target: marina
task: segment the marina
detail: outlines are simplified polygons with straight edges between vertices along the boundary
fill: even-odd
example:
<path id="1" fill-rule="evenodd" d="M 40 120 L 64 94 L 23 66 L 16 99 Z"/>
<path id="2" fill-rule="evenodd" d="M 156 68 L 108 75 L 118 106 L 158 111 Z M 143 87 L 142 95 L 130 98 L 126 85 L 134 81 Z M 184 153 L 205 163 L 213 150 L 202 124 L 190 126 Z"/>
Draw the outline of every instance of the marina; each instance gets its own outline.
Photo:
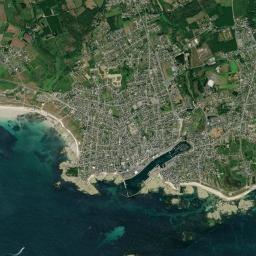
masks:
<path id="1" fill-rule="evenodd" d="M 127 192 L 127 197 L 130 197 L 136 195 L 140 190 L 143 183 L 149 176 L 150 171 L 159 166 L 159 167 L 163 168 L 167 162 L 174 158 L 176 156 L 184 153 L 191 149 L 192 146 L 186 141 L 181 141 L 170 150 L 167 152 L 159 156 L 153 160 L 140 172 L 136 175 L 129 179 L 125 180 L 124 185 L 125 188 Z"/>

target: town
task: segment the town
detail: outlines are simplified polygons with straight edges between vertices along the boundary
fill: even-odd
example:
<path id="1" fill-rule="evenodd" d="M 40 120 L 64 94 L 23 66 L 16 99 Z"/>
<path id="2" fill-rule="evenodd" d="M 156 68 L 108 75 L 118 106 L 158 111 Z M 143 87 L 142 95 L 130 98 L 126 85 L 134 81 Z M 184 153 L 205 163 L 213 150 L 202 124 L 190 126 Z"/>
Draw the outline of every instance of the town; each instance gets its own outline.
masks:
<path id="1" fill-rule="evenodd" d="M 87 179 L 92 173 L 111 172 L 118 172 L 126 179 L 138 174 L 151 161 L 183 140 L 188 141 L 192 149 L 153 171 L 161 174 L 163 178 L 177 186 L 182 182 L 195 181 L 226 192 L 237 192 L 255 183 L 256 167 L 255 70 L 256 45 L 255 26 L 253 19 L 247 15 L 242 1 L 222 0 L 197 0 L 161 0 L 125 1 L 75 0 L 51 1 L 53 6 L 45 8 L 45 1 L 23 0 L 17 8 L 12 0 L 4 2 L 0 0 L 0 83 L 1 93 L 0 98 L 3 102 L 41 107 L 62 117 L 79 134 L 81 155 L 78 175 L 83 179 Z M 23 20 L 15 20 L 15 12 L 22 13 Z M 81 32 L 76 37 L 71 31 Z"/>

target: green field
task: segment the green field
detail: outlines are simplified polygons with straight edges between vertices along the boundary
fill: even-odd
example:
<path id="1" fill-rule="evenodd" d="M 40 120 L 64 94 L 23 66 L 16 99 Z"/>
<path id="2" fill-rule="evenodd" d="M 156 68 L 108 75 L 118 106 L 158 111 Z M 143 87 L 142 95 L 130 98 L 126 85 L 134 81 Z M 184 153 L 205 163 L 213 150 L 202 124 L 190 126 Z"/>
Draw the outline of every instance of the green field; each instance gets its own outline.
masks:
<path id="1" fill-rule="evenodd" d="M 134 71 L 133 69 L 129 67 L 125 62 L 123 65 L 118 67 L 119 68 L 114 69 L 110 69 L 109 72 L 111 74 L 121 74 L 122 76 L 121 86 L 121 90 L 125 90 L 127 88 L 128 84 L 128 82 L 132 79 Z"/>
<path id="2" fill-rule="evenodd" d="M 25 4 L 24 1 L 5 0 L 5 11 L 7 16 L 8 22 L 19 27 L 23 33 L 25 31 L 33 35 L 33 46 L 37 53 L 34 58 L 26 66 L 26 72 L 30 79 L 38 84 L 39 87 L 46 91 L 53 91 L 64 92 L 70 90 L 73 84 L 73 80 L 70 75 L 70 71 L 81 57 L 82 45 L 83 36 L 92 29 L 92 23 L 96 14 L 104 8 L 104 0 L 96 0 L 97 7 L 92 10 L 88 9 L 76 17 L 71 15 L 69 12 L 63 10 L 62 5 L 67 2 L 64 0 L 43 0 L 34 5 Z M 6 35 L 1 45 L 7 45 L 11 42 Z M 39 31 L 35 32 L 34 27 L 39 23 L 44 24 Z M 6 24 L 0 24 L 0 30 L 4 31 L 6 28 Z M 114 26 L 120 26 L 120 20 L 114 21 Z M 117 9 L 113 9 L 108 15 L 117 13 Z M 57 15 L 52 16 L 52 9 Z M 49 17 L 44 17 L 37 14 L 43 14 Z M 41 17 L 34 19 L 34 15 Z M 0 76 L 1 78 L 1 69 Z"/>
<path id="3" fill-rule="evenodd" d="M 235 61 L 231 61 L 230 64 L 231 73 L 237 73 L 238 71 L 238 67 Z"/>
<path id="4" fill-rule="evenodd" d="M 256 27 L 256 1 L 254 0 L 247 0 L 249 1 L 248 4 L 248 9 L 247 16 L 249 23 L 250 26 L 255 29 Z"/>
<path id="5" fill-rule="evenodd" d="M 228 41 L 224 41 L 220 42 L 218 39 L 218 33 L 207 32 L 201 35 L 201 38 L 202 42 L 206 42 L 209 46 L 213 53 L 219 52 L 223 52 L 225 53 L 237 50 L 237 43 L 236 43 L 234 30 L 231 30 L 233 37 L 234 38 Z"/>
<path id="6" fill-rule="evenodd" d="M 222 145 L 216 146 L 217 153 L 222 157 L 222 161 L 216 160 L 215 165 L 220 174 L 218 181 L 221 185 L 221 187 L 225 187 L 230 190 L 239 189 L 246 185 L 246 179 L 242 173 L 242 169 L 241 163 L 246 161 L 250 167 L 251 172 L 254 173 L 256 172 L 256 144 L 252 142 L 245 138 L 234 137 L 230 137 L 228 142 Z"/>
<path id="7" fill-rule="evenodd" d="M 170 101 L 169 100 L 165 100 L 167 101 L 160 107 L 161 112 L 168 112 L 172 111 L 172 105 Z"/>
<path id="8" fill-rule="evenodd" d="M 120 5 L 113 7 L 107 12 L 106 13 L 106 18 L 111 18 L 109 17 L 117 16 L 122 14 L 122 9 Z"/>
<path id="9" fill-rule="evenodd" d="M 222 115 L 227 113 L 231 110 L 230 106 L 226 103 L 224 102 L 222 103 L 217 106 L 217 109 L 218 115 Z"/>
<path id="10" fill-rule="evenodd" d="M 199 0 L 200 4 L 208 14 L 210 16 L 214 16 L 216 14 L 216 10 L 218 7 L 218 5 L 215 0 Z"/>
<path id="11" fill-rule="evenodd" d="M 78 175 L 78 171 L 79 173 L 78 168 L 69 168 L 66 173 L 67 176 L 72 177 L 77 177 Z"/>
<path id="12" fill-rule="evenodd" d="M 218 86 L 219 89 L 222 90 L 233 90 L 238 88 L 240 86 L 237 84 L 231 83 L 229 84 L 223 84 Z"/>
<path id="13" fill-rule="evenodd" d="M 230 137 L 228 142 L 222 145 L 216 147 L 217 151 L 222 157 L 222 161 L 216 160 L 215 163 L 216 167 L 220 173 L 219 182 L 223 188 L 224 185 L 229 190 L 241 188 L 246 185 L 246 179 L 243 173 L 241 167 L 242 169 L 241 162 L 248 161 L 251 171 L 254 172 L 256 171 L 256 144 L 246 139 L 237 137 Z"/>
<path id="14" fill-rule="evenodd" d="M 167 34 L 168 33 L 170 29 L 172 24 L 171 23 L 168 17 L 164 14 L 160 14 L 159 19 L 159 24 L 161 28 L 161 30 L 163 34 Z"/>
<path id="15" fill-rule="evenodd" d="M 238 159 L 229 159 L 226 163 L 222 161 L 216 160 L 214 162 L 219 175 L 214 178 L 216 178 L 219 185 L 227 191 L 232 191 L 243 188 L 246 184 L 246 178 L 241 171 L 240 162 Z"/>
<path id="16" fill-rule="evenodd" d="M 163 0 L 158 0 L 158 2 L 157 4 L 156 0 L 155 2 L 156 2 L 154 7 L 155 9 L 156 7 L 155 6 L 158 6 L 158 4 L 159 3 L 162 7 L 164 11 L 164 12 L 168 12 L 168 10 L 172 8 L 172 5 L 168 3 Z"/>
<path id="17" fill-rule="evenodd" d="M 105 87 L 103 88 L 102 88 L 100 96 L 102 101 L 104 102 L 108 102 L 113 100 L 112 93 L 110 88 Z"/>
<path id="18" fill-rule="evenodd" d="M 100 9 L 103 5 L 105 0 L 94 0 L 94 1 L 97 5 Z"/>
<path id="19" fill-rule="evenodd" d="M 201 132 L 205 129 L 206 123 L 206 119 L 204 111 L 200 108 L 194 110 L 191 116 L 191 124 L 190 128 L 192 132 Z"/>
<path id="20" fill-rule="evenodd" d="M 6 22 L 1 22 L 0 20 L 0 34 L 3 34 L 6 30 L 8 26 L 8 23 Z"/>
<path id="21" fill-rule="evenodd" d="M 124 27 L 125 22 L 122 18 L 122 10 L 123 6 L 124 5 L 120 4 L 113 7 L 108 11 L 106 12 L 105 17 L 107 18 L 107 22 L 108 22 L 110 26 L 112 31 L 119 29 Z"/>
<path id="22" fill-rule="evenodd" d="M 17 87 L 17 84 L 14 83 L 10 81 L 5 80 L 1 80 L 0 78 L 0 90 L 11 90 Z"/>
<path id="23" fill-rule="evenodd" d="M 215 21 L 215 25 L 218 27 L 220 27 L 233 26 L 234 24 L 232 9 L 232 7 L 224 7 L 219 5 L 216 9 L 216 14 L 218 15 L 218 19 Z"/>
<path id="24" fill-rule="evenodd" d="M 222 6 L 227 7 L 231 7 L 232 5 L 232 0 L 215 0 L 216 2 Z"/>
<path id="25" fill-rule="evenodd" d="M 245 138 L 240 138 L 237 137 L 233 138 L 229 138 L 229 141 L 225 144 L 218 146 L 217 147 L 217 152 L 220 154 L 228 156 L 233 156 L 241 152 L 242 153 L 245 160 L 250 161 L 256 162 L 256 144 L 252 142 L 251 142 Z"/>
<path id="26" fill-rule="evenodd" d="M 203 96 L 207 79 L 205 76 L 205 72 L 203 72 L 207 69 L 198 68 L 200 69 L 189 70 L 179 76 L 178 76 L 177 80 L 178 88 L 182 96 L 187 96 L 193 100 L 195 101 L 199 99 Z"/>
<path id="27" fill-rule="evenodd" d="M 3 78 L 1 79 L 8 77 L 9 75 L 8 71 L 4 65 L 0 65 L 0 79 Z"/>
<path id="28" fill-rule="evenodd" d="M 112 114 L 112 116 L 116 118 L 119 118 L 121 116 L 121 112 L 119 107 L 114 106 L 111 108 Z"/>
<path id="29" fill-rule="evenodd" d="M 122 15 L 118 15 L 114 16 L 107 18 L 107 21 L 112 31 L 120 29 L 124 27 L 124 22 L 121 16 Z"/>
<path id="30" fill-rule="evenodd" d="M 167 11 L 170 8 L 166 6 L 167 7 L 164 11 L 160 16 L 158 21 L 157 21 L 161 28 L 163 34 L 164 33 L 169 33 L 170 39 L 179 45 L 187 39 L 190 39 L 194 37 L 193 32 L 189 29 L 188 28 L 189 24 L 187 23 L 186 19 L 193 16 L 197 14 L 202 10 L 198 2 L 199 1 L 194 0 L 193 1 L 187 4 L 176 9 L 173 12 Z"/>
<path id="31" fill-rule="evenodd" d="M 248 11 L 248 8 L 249 0 L 236 0 L 232 3 L 234 3 L 234 13 L 235 17 L 237 17 L 246 16 Z"/>

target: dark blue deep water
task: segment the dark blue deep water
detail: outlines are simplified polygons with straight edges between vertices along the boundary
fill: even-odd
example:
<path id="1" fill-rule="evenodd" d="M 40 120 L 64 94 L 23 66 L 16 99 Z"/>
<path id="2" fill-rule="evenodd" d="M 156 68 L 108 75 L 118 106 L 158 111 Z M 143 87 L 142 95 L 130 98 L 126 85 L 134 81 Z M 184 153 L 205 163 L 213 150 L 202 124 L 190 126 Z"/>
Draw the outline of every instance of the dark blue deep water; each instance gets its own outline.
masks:
<path id="1" fill-rule="evenodd" d="M 166 197 L 162 193 L 136 197 L 129 200 L 118 193 L 118 188 L 110 184 L 98 184 L 101 196 L 88 196 L 77 191 L 72 184 L 63 184 L 59 190 L 53 184 L 59 180 L 58 164 L 66 158 L 61 154 L 63 147 L 63 142 L 54 130 L 48 128 L 41 122 L 20 118 L 19 120 L 11 121 L 4 120 L 0 121 L 0 256 L 9 255 L 19 252 L 21 248 L 25 247 L 21 254 L 25 256 L 104 256 L 142 255 L 153 256 L 205 255 L 209 256 L 232 255 L 256 255 L 256 220 L 254 210 L 246 215 L 240 215 L 228 218 L 222 223 L 209 228 L 206 217 L 206 210 L 218 199 L 210 197 L 206 200 L 200 201 L 194 196 L 183 196 L 179 207 L 170 205 L 170 197 Z M 251 198 L 256 197 L 252 193 Z"/>

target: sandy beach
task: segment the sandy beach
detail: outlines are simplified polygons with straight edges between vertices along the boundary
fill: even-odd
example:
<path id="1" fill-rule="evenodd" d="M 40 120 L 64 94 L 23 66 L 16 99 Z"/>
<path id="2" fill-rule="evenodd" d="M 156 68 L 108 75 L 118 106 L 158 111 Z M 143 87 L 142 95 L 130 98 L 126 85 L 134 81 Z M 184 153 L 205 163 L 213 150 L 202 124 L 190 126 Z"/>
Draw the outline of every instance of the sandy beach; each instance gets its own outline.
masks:
<path id="1" fill-rule="evenodd" d="M 79 147 L 79 143 L 75 137 L 69 129 L 65 127 L 65 126 L 62 121 L 62 120 L 47 112 L 42 109 L 38 109 L 29 107 L 21 106 L 6 106 L 0 105 L 0 119 L 13 119 L 17 118 L 17 116 L 29 113 L 37 113 L 45 117 L 47 120 L 48 125 L 49 125 L 55 128 L 63 137 L 66 143 L 66 149 L 69 160 L 73 162 L 77 162 L 79 160 L 80 154 Z"/>
<path id="2" fill-rule="evenodd" d="M 210 193 L 211 194 L 213 194 L 218 197 L 226 201 L 233 201 L 241 199 L 247 195 L 251 192 L 255 190 L 256 190 L 256 185 L 250 186 L 252 187 L 248 187 L 244 188 L 247 189 L 243 192 L 233 196 L 228 196 L 217 190 L 207 186 L 201 184 L 196 182 L 189 182 L 185 183 L 181 183 L 180 186 L 188 186 L 197 187 L 206 191 Z"/>
<path id="3" fill-rule="evenodd" d="M 28 108 L 20 106 L 4 106 L 0 105 L 0 118 L 3 119 L 15 119 L 17 116 L 25 114 L 31 112 Z"/>

